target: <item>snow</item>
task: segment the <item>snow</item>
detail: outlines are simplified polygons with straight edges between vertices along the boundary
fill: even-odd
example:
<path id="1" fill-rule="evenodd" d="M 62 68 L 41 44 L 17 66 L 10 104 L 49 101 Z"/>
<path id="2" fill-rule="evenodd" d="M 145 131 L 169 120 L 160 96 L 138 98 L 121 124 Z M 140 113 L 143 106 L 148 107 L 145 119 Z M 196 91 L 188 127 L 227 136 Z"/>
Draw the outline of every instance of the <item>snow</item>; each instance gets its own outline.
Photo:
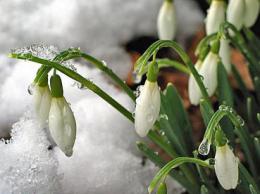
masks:
<path id="1" fill-rule="evenodd" d="M 27 115 L 18 122 L 13 125 L 12 138 L 9 142 L 0 141 L 0 148 L 1 152 L 0 163 L 1 167 L 0 172 L 1 179 L 0 184 L 0 193 L 10 194 L 15 193 L 38 193 L 42 194 L 51 192 L 56 194 L 61 188 L 60 182 L 61 176 L 57 173 L 58 162 L 52 153 L 47 149 L 50 144 L 47 139 L 45 131 L 40 128 L 38 123 L 31 119 L 25 118 L 32 116 Z"/>
<path id="2" fill-rule="evenodd" d="M 9 52 L 10 48 L 22 47 L 26 45 L 43 43 L 49 45 L 55 45 L 63 49 L 70 47 L 79 47 L 84 51 L 90 54 L 108 62 L 108 65 L 112 67 L 121 77 L 125 78 L 130 68 L 130 58 L 122 46 L 135 37 L 140 36 L 157 36 L 156 29 L 156 25 L 157 15 L 161 5 L 162 1 L 154 0 L 133 0 L 129 1 L 115 0 L 79 0 L 75 1 L 67 0 L 12 0 L 6 1 L 2 0 L 0 3 L 0 11 L 1 15 L 0 20 L 0 41 L 1 43 L 0 52 Z M 202 24 L 203 20 L 202 14 L 198 9 L 196 3 L 190 0 L 175 0 L 178 24 L 177 37 L 178 42 L 184 43 L 184 40 L 198 30 L 198 26 Z"/>

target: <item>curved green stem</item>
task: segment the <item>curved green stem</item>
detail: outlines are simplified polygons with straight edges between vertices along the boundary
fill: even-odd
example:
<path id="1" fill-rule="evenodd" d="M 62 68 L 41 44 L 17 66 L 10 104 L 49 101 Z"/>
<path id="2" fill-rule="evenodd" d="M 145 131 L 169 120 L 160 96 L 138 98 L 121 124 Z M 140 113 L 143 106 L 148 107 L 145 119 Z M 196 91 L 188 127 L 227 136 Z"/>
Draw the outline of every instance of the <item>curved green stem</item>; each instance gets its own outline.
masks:
<path id="1" fill-rule="evenodd" d="M 168 40 L 159 40 L 152 44 L 145 52 L 136 62 L 135 66 L 135 70 L 139 70 L 139 74 L 143 74 L 146 68 L 148 61 L 151 57 L 152 55 L 156 55 L 158 51 L 162 48 L 167 47 L 169 47 L 175 50 L 179 55 L 183 61 L 188 67 L 191 73 L 194 77 L 201 91 L 202 95 L 205 100 L 209 101 L 209 97 L 206 89 L 202 81 L 200 76 L 194 66 L 188 55 L 185 52 L 176 42 Z"/>
<path id="2" fill-rule="evenodd" d="M 184 163 L 192 163 L 197 164 L 202 166 L 211 168 L 212 167 L 209 163 L 209 160 L 206 161 L 195 158 L 187 157 L 179 157 L 175 159 L 166 164 L 155 176 L 151 182 L 148 188 L 149 193 L 151 193 L 163 178 L 168 175 L 171 170 L 183 164 Z"/>
<path id="3" fill-rule="evenodd" d="M 58 62 L 63 62 L 71 59 L 80 58 L 80 57 L 84 59 L 94 65 L 106 74 L 120 86 L 128 95 L 134 102 L 136 98 L 136 97 L 131 89 L 114 73 L 111 69 L 107 67 L 105 63 L 83 52 L 76 48 L 70 48 L 70 49 L 63 51 L 53 59 L 53 61 Z M 51 69 L 47 67 L 46 67 L 44 72 L 42 73 L 44 74 L 48 73 Z"/>
<path id="4" fill-rule="evenodd" d="M 172 67 L 184 73 L 189 74 L 190 74 L 190 70 L 181 63 L 177 61 L 173 60 L 171 60 L 166 58 L 164 59 L 157 59 L 156 62 L 158 63 L 158 67 L 159 69 L 165 67 Z"/>
<path id="5" fill-rule="evenodd" d="M 107 102 L 111 105 L 126 117 L 131 121 L 134 121 L 134 119 L 131 113 L 115 100 L 100 88 L 92 82 L 74 71 L 56 62 L 52 61 L 50 61 L 36 57 L 29 54 L 20 55 L 14 54 L 10 54 L 10 57 L 22 59 L 26 59 L 33 62 L 39 63 L 58 70 L 72 79 L 81 83 L 86 87 L 98 95 Z"/>

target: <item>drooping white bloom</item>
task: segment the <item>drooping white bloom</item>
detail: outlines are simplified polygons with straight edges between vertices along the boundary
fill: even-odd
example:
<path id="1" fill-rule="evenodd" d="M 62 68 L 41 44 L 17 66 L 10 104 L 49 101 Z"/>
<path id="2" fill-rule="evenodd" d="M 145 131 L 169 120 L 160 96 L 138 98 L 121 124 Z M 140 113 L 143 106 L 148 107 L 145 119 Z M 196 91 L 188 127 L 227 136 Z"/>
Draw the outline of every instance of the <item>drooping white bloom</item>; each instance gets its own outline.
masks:
<path id="1" fill-rule="evenodd" d="M 209 97 L 213 95 L 217 87 L 217 66 L 219 61 L 219 57 L 218 55 L 213 53 L 214 52 L 209 52 L 203 62 L 198 61 L 195 66 L 195 67 L 198 71 L 198 73 L 202 76 L 202 80 L 206 88 L 209 95 Z M 191 75 L 189 81 L 189 86 L 188 86 L 190 102 L 194 105 L 198 105 L 200 100 L 202 96 L 201 92 L 196 82 L 194 77 Z"/>
<path id="2" fill-rule="evenodd" d="M 259 13 L 260 4 L 259 0 L 245 0 L 245 10 L 244 21 L 244 25 L 247 27 L 251 27 L 255 23 Z"/>
<path id="3" fill-rule="evenodd" d="M 217 87 L 217 68 L 219 60 L 219 56 L 218 55 L 213 53 L 214 52 L 209 52 L 202 64 L 200 70 L 199 69 L 199 73 L 203 78 L 203 82 L 207 90 L 209 96 L 212 96 L 214 93 Z"/>
<path id="4" fill-rule="evenodd" d="M 159 88 L 157 82 L 151 82 L 147 80 L 146 81 L 144 85 L 141 89 L 140 94 L 136 101 L 135 116 L 135 129 L 138 135 L 142 137 L 146 136 L 158 117 L 160 109 L 160 93 Z"/>
<path id="5" fill-rule="evenodd" d="M 220 46 L 219 55 L 226 70 L 228 74 L 231 72 L 231 48 L 229 44 L 229 41 L 225 39 L 221 39 L 220 42 Z"/>
<path id="6" fill-rule="evenodd" d="M 51 105 L 49 115 L 49 127 L 51 135 L 54 141 L 65 154 L 67 156 L 71 156 L 73 152 L 73 146 L 75 141 L 76 135 L 76 124 L 75 120 L 74 115 L 69 105 L 66 101 L 64 97 L 57 98 L 53 97 L 51 103 Z"/>
<path id="7" fill-rule="evenodd" d="M 227 21 L 231 23 L 239 30 L 241 29 L 244 23 L 245 11 L 245 0 L 230 0 L 227 9 Z"/>
<path id="8" fill-rule="evenodd" d="M 207 35 L 209 35 L 218 32 L 220 24 L 224 22 L 225 20 L 225 1 L 213 0 L 211 4 L 209 9 L 208 10 L 207 16 L 205 21 L 206 23 L 206 31 Z"/>
<path id="9" fill-rule="evenodd" d="M 190 75 L 188 85 L 188 91 L 189 97 L 191 104 L 196 105 L 198 105 L 202 96 L 200 90 L 196 81 L 193 75 L 191 73 Z M 201 69 L 202 61 L 200 60 L 198 60 L 195 65 L 196 70 L 199 71 L 200 67 Z"/>
<path id="10" fill-rule="evenodd" d="M 40 86 L 36 84 L 34 87 L 33 95 L 35 111 L 37 115 L 37 117 L 41 124 L 44 125 L 46 122 L 48 118 L 50 109 L 51 101 L 51 95 L 50 90 L 48 85 L 43 87 Z"/>
<path id="11" fill-rule="evenodd" d="M 168 1 L 164 1 L 159 11 L 158 17 L 157 20 L 157 27 L 159 39 L 164 40 L 170 40 L 174 39 L 176 32 L 176 13 L 175 8 L 173 3 Z"/>
<path id="12" fill-rule="evenodd" d="M 218 147 L 216 148 L 215 163 L 215 171 L 219 182 L 223 188 L 227 190 L 234 189 L 235 189 L 238 183 L 238 158 L 236 158 L 234 154 L 227 144 L 223 145 L 225 146 Z"/>

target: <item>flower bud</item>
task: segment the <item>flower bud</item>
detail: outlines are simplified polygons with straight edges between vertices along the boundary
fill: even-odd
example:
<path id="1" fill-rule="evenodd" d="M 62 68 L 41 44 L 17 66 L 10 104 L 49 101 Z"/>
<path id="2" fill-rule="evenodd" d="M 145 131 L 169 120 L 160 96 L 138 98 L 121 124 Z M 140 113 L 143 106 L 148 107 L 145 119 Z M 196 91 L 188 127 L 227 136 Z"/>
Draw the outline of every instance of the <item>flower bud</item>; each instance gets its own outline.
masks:
<path id="1" fill-rule="evenodd" d="M 141 89 L 140 94 L 136 101 L 135 116 L 135 129 L 138 135 L 142 137 L 145 137 L 148 133 L 149 131 L 152 127 L 159 115 L 160 109 L 160 93 L 159 88 L 157 82 L 151 82 L 147 80 L 146 81 L 144 85 Z"/>
<path id="2" fill-rule="evenodd" d="M 206 31 L 207 35 L 209 35 L 218 32 L 220 24 L 224 22 L 225 20 L 225 1 L 213 0 L 211 4 L 209 9 L 208 10 L 206 20 L 205 19 L 206 25 Z"/>
<path id="3" fill-rule="evenodd" d="M 37 119 L 40 121 L 41 125 L 44 125 L 48 119 L 51 102 L 51 93 L 48 85 L 46 86 L 39 86 L 37 83 L 34 87 L 34 90 L 33 95 L 35 111 L 37 116 Z"/>
<path id="4" fill-rule="evenodd" d="M 229 44 L 229 41 L 225 39 L 221 39 L 220 42 L 220 46 L 219 55 L 224 66 L 228 74 L 232 73 L 231 72 L 231 48 Z"/>
<path id="5" fill-rule="evenodd" d="M 193 75 L 191 74 L 189 78 L 188 87 L 188 91 L 189 97 L 191 104 L 196 105 L 198 105 L 202 96 L 201 92 L 200 91 L 199 87 Z M 198 60 L 195 65 L 196 70 L 199 71 L 200 68 L 202 64 L 202 61 L 200 60 Z"/>
<path id="6" fill-rule="evenodd" d="M 244 22 L 245 10 L 245 0 L 230 0 L 227 9 L 227 21 L 231 23 L 239 30 L 242 28 Z"/>
<path id="7" fill-rule="evenodd" d="M 176 13 L 174 5 L 172 2 L 165 0 L 160 8 L 157 20 L 157 27 L 159 39 L 164 40 L 170 40 L 174 39 L 176 31 Z"/>
<path id="8" fill-rule="evenodd" d="M 219 60 L 219 56 L 211 51 L 207 54 L 207 55 L 203 62 L 202 63 L 199 59 L 195 65 L 196 70 L 197 69 L 199 74 L 201 75 L 203 83 L 206 88 L 209 95 L 209 97 L 213 95 L 217 87 L 217 67 Z M 190 75 L 188 89 L 190 102 L 194 105 L 198 105 L 202 96 L 200 89 L 193 75 Z"/>
<path id="9" fill-rule="evenodd" d="M 258 17 L 260 5 L 259 0 L 245 0 L 245 11 L 244 20 L 244 24 L 246 27 L 250 27 L 253 26 L 256 21 L 257 17 Z"/>
<path id="10" fill-rule="evenodd" d="M 73 151 L 73 147 L 75 142 L 76 134 L 76 123 L 73 112 L 72 111 L 69 105 L 65 99 L 62 94 L 63 93 L 61 81 L 60 77 L 58 75 L 54 75 L 51 79 L 51 88 L 52 98 L 50 110 L 49 115 L 49 127 L 50 133 L 54 141 L 65 154 L 68 157 L 72 155 Z"/>
<path id="11" fill-rule="evenodd" d="M 224 144 L 226 145 L 220 147 L 216 147 L 215 164 L 214 166 L 217 178 L 222 187 L 226 190 L 235 189 L 238 183 L 238 160 L 235 156 L 231 149 L 229 148 L 228 144 Z"/>
<path id="12" fill-rule="evenodd" d="M 161 182 L 159 186 L 158 187 L 157 193 L 155 194 L 167 194 L 167 186 L 165 182 Z"/>
<path id="13" fill-rule="evenodd" d="M 202 77 L 203 78 L 203 82 L 207 90 L 209 96 L 211 96 L 214 94 L 217 87 L 217 68 L 219 61 L 219 56 L 211 51 L 209 53 L 203 62 L 199 71 L 199 73 Z"/>

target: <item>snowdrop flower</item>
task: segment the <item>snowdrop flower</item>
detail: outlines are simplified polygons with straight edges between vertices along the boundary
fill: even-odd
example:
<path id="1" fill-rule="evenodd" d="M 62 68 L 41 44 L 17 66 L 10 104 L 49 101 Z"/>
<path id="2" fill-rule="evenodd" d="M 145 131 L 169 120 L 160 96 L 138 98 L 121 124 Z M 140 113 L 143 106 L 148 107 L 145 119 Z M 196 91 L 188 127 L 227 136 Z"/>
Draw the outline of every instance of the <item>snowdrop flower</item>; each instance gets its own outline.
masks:
<path id="1" fill-rule="evenodd" d="M 37 118 L 40 122 L 41 125 L 44 125 L 48 119 L 50 107 L 51 101 L 51 93 L 48 84 L 48 77 L 47 79 L 47 83 L 39 84 L 35 84 L 34 88 L 33 95 L 34 106 L 37 117 Z"/>
<path id="2" fill-rule="evenodd" d="M 158 69 L 153 67 L 157 66 L 158 65 L 151 62 L 150 67 L 148 71 L 147 78 L 147 79 L 144 85 L 141 89 L 139 97 L 136 99 L 135 118 L 135 129 L 138 135 L 142 137 L 145 137 L 148 133 L 149 131 L 152 127 L 159 115 L 160 109 L 160 91 L 157 82 L 157 77 Z"/>
<path id="3" fill-rule="evenodd" d="M 206 19 L 206 31 L 207 35 L 209 35 L 218 32 L 220 24 L 224 22 L 225 20 L 225 2 L 221 0 L 213 0 L 208 11 Z"/>
<path id="4" fill-rule="evenodd" d="M 207 90 L 209 96 L 213 95 L 217 87 L 217 66 L 219 62 L 218 49 L 219 51 L 219 42 L 217 48 L 215 47 L 217 46 L 212 47 L 211 51 L 206 55 L 205 59 L 199 59 L 195 66 L 195 67 L 198 71 L 198 72 L 202 77 L 202 79 L 203 83 Z M 195 78 L 191 74 L 189 81 L 189 86 L 188 86 L 190 102 L 194 105 L 198 105 L 202 96 L 201 92 L 198 85 L 197 84 Z M 204 60 L 203 61 L 203 62 L 200 61 Z"/>
<path id="5" fill-rule="evenodd" d="M 50 110 L 49 115 L 49 127 L 52 138 L 59 147 L 65 154 L 67 157 L 71 156 L 73 152 L 73 148 L 76 136 L 76 124 L 75 120 L 74 115 L 69 105 L 63 96 L 63 92 L 61 78 L 57 75 L 55 75 L 51 77 L 51 90 L 52 98 Z"/>
<path id="6" fill-rule="evenodd" d="M 189 97 L 191 104 L 196 105 L 198 105 L 202 96 L 198 85 L 193 75 L 191 74 L 189 78 L 188 87 L 188 91 Z M 197 71 L 199 71 L 201 67 L 202 63 L 202 61 L 200 59 L 196 62 L 195 67 Z"/>
<path id="7" fill-rule="evenodd" d="M 227 21 L 231 23 L 239 30 L 242 28 L 244 22 L 245 12 L 245 0 L 230 0 L 230 1 L 227 8 Z"/>
<path id="8" fill-rule="evenodd" d="M 176 14 L 174 5 L 172 1 L 173 0 L 164 0 L 164 1 L 159 11 L 158 17 L 157 20 L 157 26 L 159 39 L 164 40 L 170 40 L 174 39 L 176 31 Z"/>
<path id="9" fill-rule="evenodd" d="M 259 12 L 260 5 L 259 0 L 245 0 L 245 15 L 243 16 L 244 18 L 244 25 L 247 27 L 251 27 L 255 23 L 258 16 Z"/>
<path id="10" fill-rule="evenodd" d="M 215 166 L 214 166 L 217 178 L 222 187 L 227 190 L 234 189 L 235 189 L 238 183 L 238 160 L 235 156 L 231 149 L 229 147 L 227 143 L 223 146 L 217 147 L 216 149 L 215 162 Z"/>
<path id="11" fill-rule="evenodd" d="M 217 87 L 217 68 L 219 60 L 219 55 L 213 52 L 211 50 L 203 62 L 199 71 L 199 73 L 203 78 L 203 82 L 207 90 L 209 96 L 212 96 L 214 93 Z"/>
<path id="12" fill-rule="evenodd" d="M 231 48 L 229 44 L 229 41 L 225 39 L 221 39 L 220 42 L 220 44 L 219 55 L 224 66 L 228 74 L 232 73 L 231 72 Z"/>

